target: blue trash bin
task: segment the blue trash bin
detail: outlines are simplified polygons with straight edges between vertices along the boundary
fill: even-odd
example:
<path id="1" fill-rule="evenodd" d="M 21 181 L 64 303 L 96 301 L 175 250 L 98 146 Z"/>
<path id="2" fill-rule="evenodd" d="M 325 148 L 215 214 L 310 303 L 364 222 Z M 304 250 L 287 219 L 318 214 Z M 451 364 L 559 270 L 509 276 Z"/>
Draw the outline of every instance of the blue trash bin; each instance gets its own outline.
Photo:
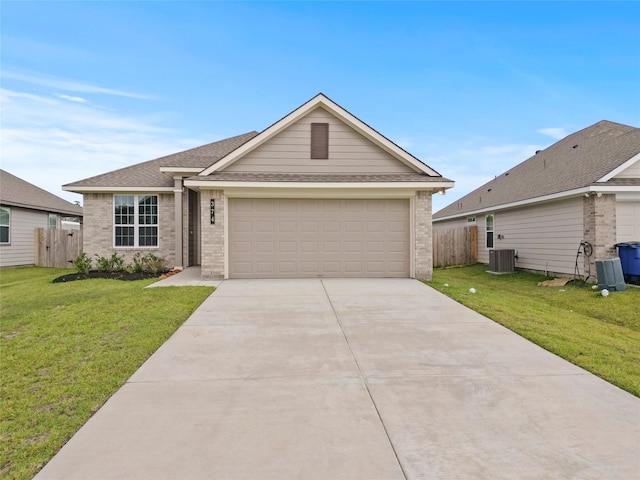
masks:
<path id="1" fill-rule="evenodd" d="M 624 276 L 630 276 L 635 277 L 640 276 L 640 242 L 624 242 L 613 245 L 618 248 L 619 257 L 621 261 L 622 268 Z"/>

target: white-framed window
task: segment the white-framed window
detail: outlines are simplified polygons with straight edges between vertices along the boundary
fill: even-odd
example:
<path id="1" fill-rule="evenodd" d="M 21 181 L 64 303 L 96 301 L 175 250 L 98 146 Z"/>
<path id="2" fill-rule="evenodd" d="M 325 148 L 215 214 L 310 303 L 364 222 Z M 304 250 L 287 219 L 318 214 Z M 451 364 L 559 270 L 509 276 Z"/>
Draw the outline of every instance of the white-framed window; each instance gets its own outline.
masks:
<path id="1" fill-rule="evenodd" d="M 0 244 L 10 244 L 10 229 L 11 209 L 7 207 L 0 207 Z"/>
<path id="2" fill-rule="evenodd" d="M 476 225 L 476 217 L 474 216 L 470 217 L 467 217 L 467 224 L 470 225 Z"/>
<path id="3" fill-rule="evenodd" d="M 486 248 L 494 248 L 494 214 L 490 214 L 485 216 L 486 236 Z"/>
<path id="4" fill-rule="evenodd" d="M 118 247 L 158 247 L 158 195 L 114 195 L 114 245 Z"/>
<path id="5" fill-rule="evenodd" d="M 49 213 L 48 216 L 48 225 L 49 229 L 56 229 L 58 224 L 58 215 L 54 213 Z"/>

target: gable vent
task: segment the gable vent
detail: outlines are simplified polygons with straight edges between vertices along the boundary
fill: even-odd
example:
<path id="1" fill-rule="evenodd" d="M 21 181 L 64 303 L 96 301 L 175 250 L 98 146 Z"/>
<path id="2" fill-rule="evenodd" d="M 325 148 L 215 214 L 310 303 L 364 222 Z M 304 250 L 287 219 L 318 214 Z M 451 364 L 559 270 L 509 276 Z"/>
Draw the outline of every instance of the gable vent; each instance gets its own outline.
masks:
<path id="1" fill-rule="evenodd" d="M 311 123 L 311 159 L 328 159 L 329 133 L 329 123 Z"/>

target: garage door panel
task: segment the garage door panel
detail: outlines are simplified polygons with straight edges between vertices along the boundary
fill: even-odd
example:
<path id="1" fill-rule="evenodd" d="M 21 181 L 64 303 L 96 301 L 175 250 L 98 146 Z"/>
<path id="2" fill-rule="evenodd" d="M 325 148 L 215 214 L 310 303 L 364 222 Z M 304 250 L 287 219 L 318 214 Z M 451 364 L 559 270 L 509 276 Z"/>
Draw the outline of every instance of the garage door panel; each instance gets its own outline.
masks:
<path id="1" fill-rule="evenodd" d="M 320 200 L 304 199 L 229 199 L 229 274 L 231 278 L 282 277 L 333 277 L 388 276 L 408 277 L 409 273 L 409 200 L 396 199 L 373 200 L 335 199 Z"/>

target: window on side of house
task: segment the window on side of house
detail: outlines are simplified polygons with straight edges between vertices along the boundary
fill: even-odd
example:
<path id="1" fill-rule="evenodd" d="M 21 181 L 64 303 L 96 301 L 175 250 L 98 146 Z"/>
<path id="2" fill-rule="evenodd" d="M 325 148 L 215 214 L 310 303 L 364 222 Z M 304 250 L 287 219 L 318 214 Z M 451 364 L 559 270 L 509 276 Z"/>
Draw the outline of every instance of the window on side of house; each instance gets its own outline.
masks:
<path id="1" fill-rule="evenodd" d="M 328 150 L 329 146 L 329 123 L 311 123 L 311 136 L 310 140 L 311 148 L 311 159 L 328 159 L 329 154 Z"/>
<path id="2" fill-rule="evenodd" d="M 114 195 L 114 245 L 118 247 L 158 247 L 158 195 Z"/>
<path id="3" fill-rule="evenodd" d="M 486 248 L 494 248 L 494 215 L 490 214 L 485 217 L 486 235 Z"/>
<path id="4" fill-rule="evenodd" d="M 58 215 L 54 213 L 49 213 L 48 216 L 48 225 L 49 229 L 56 229 L 58 224 Z"/>
<path id="5" fill-rule="evenodd" d="M 10 244 L 10 222 L 11 212 L 10 208 L 6 207 L 0 207 L 0 244 Z"/>

